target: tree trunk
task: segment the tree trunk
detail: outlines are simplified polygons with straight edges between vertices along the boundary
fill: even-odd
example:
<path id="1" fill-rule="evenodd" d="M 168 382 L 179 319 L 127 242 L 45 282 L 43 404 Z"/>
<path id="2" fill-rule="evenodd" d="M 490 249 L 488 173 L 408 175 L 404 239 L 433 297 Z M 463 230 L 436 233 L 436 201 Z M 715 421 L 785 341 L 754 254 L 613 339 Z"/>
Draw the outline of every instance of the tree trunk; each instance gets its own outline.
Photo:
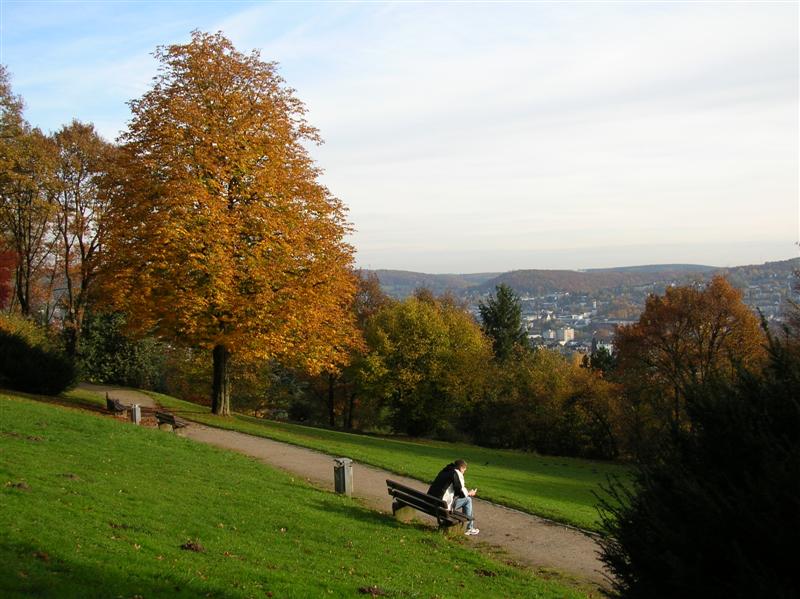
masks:
<path id="1" fill-rule="evenodd" d="M 347 418 L 346 427 L 349 431 L 353 429 L 354 414 L 355 404 L 357 394 L 354 392 L 349 393 L 348 403 Z"/>
<path id="2" fill-rule="evenodd" d="M 69 357 L 74 359 L 77 355 L 78 335 L 76 327 L 74 323 L 68 321 L 64 327 L 64 331 L 65 349 L 66 353 Z"/>
<path id="3" fill-rule="evenodd" d="M 328 402 L 329 420 L 329 424 L 331 427 L 335 427 L 335 405 L 334 398 L 335 384 L 336 378 L 334 374 L 328 372 Z"/>
<path id="4" fill-rule="evenodd" d="M 214 347 L 213 352 L 213 379 L 212 402 L 212 413 L 216 415 L 221 415 L 226 416 L 230 415 L 230 382 L 229 371 L 230 351 L 223 345 L 219 344 Z"/>

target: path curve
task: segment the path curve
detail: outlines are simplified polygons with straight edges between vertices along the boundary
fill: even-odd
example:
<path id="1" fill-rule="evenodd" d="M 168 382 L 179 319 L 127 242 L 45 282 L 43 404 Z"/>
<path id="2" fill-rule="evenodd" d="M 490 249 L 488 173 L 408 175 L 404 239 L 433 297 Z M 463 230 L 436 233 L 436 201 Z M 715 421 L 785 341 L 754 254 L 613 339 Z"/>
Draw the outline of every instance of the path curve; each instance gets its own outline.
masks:
<path id="1" fill-rule="evenodd" d="M 157 404 L 151 397 L 139 391 L 124 388 L 105 385 L 98 385 L 87 383 L 79 383 L 78 388 L 96 393 L 103 394 L 107 393 L 111 399 L 117 399 L 124 405 L 129 406 L 134 404 L 138 404 L 143 407 L 156 408 Z"/>
<path id="2" fill-rule="evenodd" d="M 553 571 L 599 585 L 607 583 L 604 567 L 598 556 L 599 546 L 594 538 L 576 529 L 560 525 L 544 519 L 476 498 L 474 506 L 477 527 L 481 530 L 480 535 L 468 538 L 469 542 L 486 544 L 507 551 L 507 558 L 539 570 Z M 252 435 L 207 426 L 193 422 L 184 430 L 186 438 L 235 451 L 253 457 L 303 479 L 318 487 L 333 490 L 333 456 L 317 451 Z M 391 514 L 392 498 L 388 495 L 385 480 L 389 478 L 425 492 L 427 484 L 373 467 L 353 462 L 353 494 L 371 508 Z M 98 392 L 108 391 L 115 397 L 125 402 L 155 405 L 151 397 L 136 391 L 93 386 L 91 390 Z M 419 513 L 421 519 L 428 518 Z"/>

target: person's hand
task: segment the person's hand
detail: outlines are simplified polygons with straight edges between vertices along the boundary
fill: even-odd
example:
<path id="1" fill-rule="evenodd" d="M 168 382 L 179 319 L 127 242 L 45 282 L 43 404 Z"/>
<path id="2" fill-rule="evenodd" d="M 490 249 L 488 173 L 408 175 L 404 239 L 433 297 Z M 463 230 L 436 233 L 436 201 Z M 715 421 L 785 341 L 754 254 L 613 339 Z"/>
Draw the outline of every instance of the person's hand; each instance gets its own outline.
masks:
<path id="1" fill-rule="evenodd" d="M 469 491 L 468 490 L 468 495 L 471 497 L 475 496 L 477 492 L 477 488 L 476 488 Z"/>

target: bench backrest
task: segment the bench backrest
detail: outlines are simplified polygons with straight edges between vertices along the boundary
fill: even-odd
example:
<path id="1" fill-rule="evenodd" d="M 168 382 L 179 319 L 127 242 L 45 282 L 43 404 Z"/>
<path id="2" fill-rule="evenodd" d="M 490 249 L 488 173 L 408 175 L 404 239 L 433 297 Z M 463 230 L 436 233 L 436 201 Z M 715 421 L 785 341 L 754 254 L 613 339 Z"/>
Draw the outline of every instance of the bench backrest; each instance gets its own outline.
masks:
<path id="1" fill-rule="evenodd" d="M 386 480 L 390 495 L 416 508 L 429 513 L 438 513 L 442 510 L 447 511 L 448 507 L 447 503 L 442 499 L 427 494 L 392 480 Z"/>

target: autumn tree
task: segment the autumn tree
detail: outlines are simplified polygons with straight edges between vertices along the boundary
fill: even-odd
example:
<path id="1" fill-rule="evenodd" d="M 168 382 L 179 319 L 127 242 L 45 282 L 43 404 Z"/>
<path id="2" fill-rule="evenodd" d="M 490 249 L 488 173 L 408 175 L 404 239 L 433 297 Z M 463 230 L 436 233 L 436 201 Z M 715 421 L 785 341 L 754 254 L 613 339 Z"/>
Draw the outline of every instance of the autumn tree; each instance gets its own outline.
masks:
<path id="1" fill-rule="evenodd" d="M 48 312 L 44 319 L 49 320 L 51 306 L 49 302 L 56 275 L 54 268 L 54 256 L 57 240 L 52 234 L 52 221 L 57 184 L 54 176 L 56 153 L 53 142 L 38 129 L 28 129 L 18 138 L 14 148 L 11 169 L 0 174 L 0 224 L 17 259 L 14 276 L 15 302 L 20 312 L 26 316 L 31 315 L 39 304 L 47 304 Z"/>
<path id="2" fill-rule="evenodd" d="M 556 352 L 542 348 L 534 351 L 520 353 L 514 360 L 491 364 L 484 398 L 475 407 L 470 428 L 475 441 L 482 445 L 530 450 L 548 454 L 577 456 L 608 459 L 616 457 L 618 451 L 614 424 L 618 395 L 617 387 L 594 371 L 584 368 Z"/>
<path id="3" fill-rule="evenodd" d="M 0 244 L 0 310 L 5 310 L 9 303 L 12 292 L 12 279 L 16 264 L 16 257 L 15 253 L 9 250 L 5 249 Z"/>
<path id="4" fill-rule="evenodd" d="M 412 435 L 447 434 L 455 429 L 455 419 L 480 396 L 486 364 L 491 360 L 490 344 L 470 315 L 459 307 L 446 302 L 421 300 L 414 297 L 389 305 L 369 319 L 365 334 L 369 350 L 361 365 L 364 390 L 381 399 L 390 410 L 393 429 Z"/>
<path id="5" fill-rule="evenodd" d="M 113 148 L 98 135 L 92 125 L 74 121 L 69 125 L 64 127 L 54 135 L 58 156 L 56 175 L 57 183 L 55 226 L 60 241 L 58 245 L 59 261 L 65 289 L 61 303 L 64 311 L 64 329 L 67 353 L 75 356 L 79 340 L 90 291 L 97 276 L 102 238 L 108 206 L 108 196 L 101 189 L 107 163 Z"/>
<path id="6" fill-rule="evenodd" d="M 5 244 L 16 257 L 13 301 L 21 313 L 26 316 L 31 314 L 36 303 L 36 283 L 50 264 L 54 245 L 50 225 L 55 184 L 54 176 L 55 156 L 54 144 L 39 130 L 31 127 L 23 118 L 23 103 L 20 97 L 13 94 L 8 74 L 4 67 L 0 67 L 0 231 L 5 239 Z"/>
<path id="7" fill-rule="evenodd" d="M 323 396 L 327 409 L 327 422 L 329 426 L 336 426 L 336 416 L 341 413 L 343 427 L 353 429 L 357 408 L 363 401 L 361 385 L 361 368 L 366 348 L 363 343 L 352 344 L 350 357 L 347 365 L 338 372 L 326 372 L 320 377 L 312 377 L 309 383 L 309 391 L 319 397 Z M 359 330 L 359 341 L 363 340 L 363 333 L 370 318 L 384 308 L 391 304 L 392 300 L 382 291 L 377 274 L 360 270 L 355 273 L 357 286 L 350 310 Z"/>
<path id="8" fill-rule="evenodd" d="M 113 198 L 105 280 L 111 302 L 128 313 L 129 323 L 177 343 L 213 350 L 212 412 L 227 415 L 230 410 L 229 362 L 232 352 L 264 359 L 286 358 L 312 371 L 336 370 L 346 360 L 354 329 L 349 309 L 355 286 L 351 271 L 352 248 L 342 241 L 348 230 L 343 206 L 318 180 L 319 172 L 304 145 L 321 141 L 316 130 L 306 122 L 304 106 L 278 75 L 276 63 L 264 62 L 257 52 L 242 54 L 221 34 L 193 33 L 190 43 L 157 48 L 155 55 L 161 67 L 150 91 L 130 103 L 133 118 L 121 139 L 121 172 Z"/>
<path id="9" fill-rule="evenodd" d="M 645 309 L 637 323 L 617 328 L 615 337 L 618 375 L 624 384 L 631 402 L 638 405 L 636 418 L 642 417 L 641 409 L 647 411 L 643 418 L 656 426 L 666 424 L 674 434 L 686 421 L 686 399 L 688 392 L 716 379 L 729 379 L 739 367 L 747 368 L 757 364 L 764 354 L 763 344 L 765 339 L 757 318 L 742 301 L 741 294 L 722 277 L 716 277 L 704 287 L 692 286 L 668 288 L 663 296 L 651 295 L 646 302 Z M 639 421 L 637 427 L 645 426 L 647 422 Z"/>
<path id="10" fill-rule="evenodd" d="M 522 324 L 520 299 L 511 288 L 504 284 L 496 286 L 496 293 L 494 297 L 489 297 L 485 303 L 481 301 L 478 306 L 484 332 L 492 339 L 494 354 L 498 360 L 503 361 L 514 353 L 515 348 L 523 348 L 527 346 L 527 334 Z"/>

